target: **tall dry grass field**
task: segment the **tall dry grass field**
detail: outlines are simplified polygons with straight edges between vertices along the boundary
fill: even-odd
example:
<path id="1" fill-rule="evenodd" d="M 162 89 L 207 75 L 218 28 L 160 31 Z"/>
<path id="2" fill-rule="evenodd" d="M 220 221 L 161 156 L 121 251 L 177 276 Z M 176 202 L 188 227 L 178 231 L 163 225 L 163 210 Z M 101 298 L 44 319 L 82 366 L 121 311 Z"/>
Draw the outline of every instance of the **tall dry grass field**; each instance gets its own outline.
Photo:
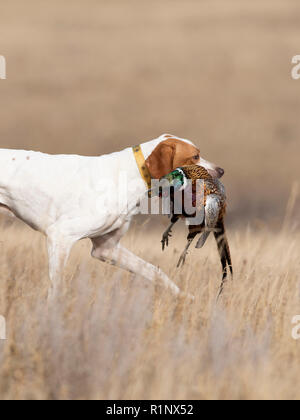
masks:
<path id="1" fill-rule="evenodd" d="M 235 270 L 234 281 L 227 284 L 225 292 L 219 303 L 215 301 L 221 274 L 216 248 L 213 239 L 203 251 L 194 250 L 182 272 L 174 268 L 184 244 L 182 231 L 178 229 L 170 248 L 163 255 L 160 249 L 159 232 L 150 234 L 138 225 L 127 239 L 128 245 L 137 253 L 165 269 L 181 288 L 195 294 L 195 303 L 176 299 L 159 287 L 154 287 L 143 280 L 89 258 L 90 244 L 86 242 L 79 243 L 72 255 L 63 284 L 60 289 L 60 299 L 51 307 L 47 307 L 45 297 L 48 283 L 45 245 L 42 237 L 25 229 L 1 226 L 2 244 L 0 271 L 0 313 L 7 315 L 7 342 L 0 342 L 0 396 L 4 399 L 183 399 L 299 399 L 300 342 L 292 339 L 292 318 L 300 313 L 299 296 L 299 258 L 300 234 L 287 230 L 273 232 L 262 226 L 259 232 L 247 228 L 229 231 Z"/>

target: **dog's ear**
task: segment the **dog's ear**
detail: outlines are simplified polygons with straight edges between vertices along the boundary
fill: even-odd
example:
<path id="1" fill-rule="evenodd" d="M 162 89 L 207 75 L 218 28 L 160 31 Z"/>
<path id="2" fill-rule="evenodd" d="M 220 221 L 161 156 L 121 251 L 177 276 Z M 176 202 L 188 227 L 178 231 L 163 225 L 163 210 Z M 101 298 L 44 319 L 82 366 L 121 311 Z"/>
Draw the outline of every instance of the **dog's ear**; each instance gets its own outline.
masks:
<path id="1" fill-rule="evenodd" d="M 172 171 L 174 158 L 175 150 L 174 146 L 167 141 L 166 141 L 159 144 L 154 150 L 151 154 L 146 161 L 146 165 L 153 179 L 160 179 Z"/>
<path id="2" fill-rule="evenodd" d="M 200 160 L 200 151 L 194 146 L 186 142 L 171 138 L 167 140 L 160 143 L 154 150 L 151 154 L 146 161 L 146 165 L 153 179 L 159 179 L 171 172 L 177 168 L 183 166 L 195 164 L 198 164 Z"/>

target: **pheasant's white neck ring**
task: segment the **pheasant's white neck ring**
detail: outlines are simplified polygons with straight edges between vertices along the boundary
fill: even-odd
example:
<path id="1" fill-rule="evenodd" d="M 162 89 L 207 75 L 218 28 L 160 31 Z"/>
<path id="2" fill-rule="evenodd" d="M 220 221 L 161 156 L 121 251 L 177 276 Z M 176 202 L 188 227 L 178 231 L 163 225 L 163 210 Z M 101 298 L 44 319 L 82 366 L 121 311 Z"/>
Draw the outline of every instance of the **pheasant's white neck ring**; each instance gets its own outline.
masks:
<path id="1" fill-rule="evenodd" d="M 178 168 L 174 171 L 177 171 L 182 174 L 183 178 L 183 184 L 179 191 L 180 191 L 184 190 L 187 186 L 188 182 L 187 177 L 183 170 L 180 168 Z"/>

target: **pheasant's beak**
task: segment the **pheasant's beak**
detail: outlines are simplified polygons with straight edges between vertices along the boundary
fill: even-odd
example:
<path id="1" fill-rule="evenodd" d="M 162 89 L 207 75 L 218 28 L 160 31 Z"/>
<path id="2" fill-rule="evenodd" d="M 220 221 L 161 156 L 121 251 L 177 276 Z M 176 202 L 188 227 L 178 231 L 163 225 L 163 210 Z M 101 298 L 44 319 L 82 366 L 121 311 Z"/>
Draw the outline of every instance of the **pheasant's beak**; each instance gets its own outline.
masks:
<path id="1" fill-rule="evenodd" d="M 217 178 L 221 178 L 224 174 L 225 173 L 224 169 L 223 169 L 212 163 L 205 160 L 206 159 L 201 158 L 199 164 L 201 166 L 205 168 L 209 173 L 212 177 Z"/>

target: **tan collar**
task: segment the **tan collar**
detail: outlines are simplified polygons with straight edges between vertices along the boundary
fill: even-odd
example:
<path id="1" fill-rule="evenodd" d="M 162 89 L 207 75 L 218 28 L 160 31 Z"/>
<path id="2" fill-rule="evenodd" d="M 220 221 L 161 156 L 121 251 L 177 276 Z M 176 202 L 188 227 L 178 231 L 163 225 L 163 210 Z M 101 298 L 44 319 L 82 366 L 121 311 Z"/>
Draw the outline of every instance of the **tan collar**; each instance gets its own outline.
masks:
<path id="1" fill-rule="evenodd" d="M 141 176 L 145 182 L 149 190 L 151 187 L 151 176 L 149 171 L 145 163 L 145 159 L 140 145 L 137 145 L 132 147 L 136 162 L 140 172 Z"/>

